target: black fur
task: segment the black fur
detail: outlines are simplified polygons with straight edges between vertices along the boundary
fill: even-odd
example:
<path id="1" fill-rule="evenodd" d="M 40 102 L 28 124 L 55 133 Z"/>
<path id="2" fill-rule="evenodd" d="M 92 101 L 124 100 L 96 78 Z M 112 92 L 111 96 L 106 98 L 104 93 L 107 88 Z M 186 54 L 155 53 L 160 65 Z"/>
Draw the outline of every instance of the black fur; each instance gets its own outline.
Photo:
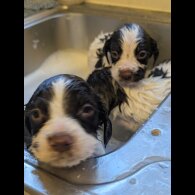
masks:
<path id="1" fill-rule="evenodd" d="M 154 68 L 148 76 L 149 77 L 159 77 L 160 76 L 162 78 L 171 78 L 168 76 L 167 75 L 168 72 L 164 70 L 163 70 L 162 66 L 161 68 L 158 66 L 164 63 L 169 63 L 170 61 L 170 59 L 166 59 L 168 60 L 165 60 Z"/>
<path id="2" fill-rule="evenodd" d="M 97 62 L 95 66 L 95 68 L 99 68 L 103 66 L 104 66 L 103 61 L 103 55 L 104 57 L 103 48 L 102 50 L 101 48 L 97 50 L 96 54 L 99 60 Z"/>
<path id="3" fill-rule="evenodd" d="M 94 89 L 95 93 L 99 95 L 103 104 L 102 108 L 107 108 L 105 109 L 107 110 L 104 109 L 104 113 L 107 113 L 104 118 L 105 119 L 104 126 L 104 142 L 105 146 L 106 146 L 112 134 L 112 125 L 108 117 L 109 117 L 110 112 L 117 106 L 119 106 L 119 110 L 122 103 L 127 103 L 127 96 L 124 90 L 112 77 L 109 68 L 104 68 L 100 70 L 96 70 L 90 74 L 87 80 L 90 86 Z"/>
<path id="4" fill-rule="evenodd" d="M 159 68 L 156 69 L 149 74 L 148 77 L 159 77 L 160 76 L 162 78 L 171 78 L 167 76 L 167 72 L 166 71 L 164 72 L 162 68 L 157 69 Z"/>
<path id="5" fill-rule="evenodd" d="M 111 68 L 107 67 L 100 70 L 96 70 L 91 73 L 88 78 L 87 81 L 89 84 L 94 90 L 101 98 L 102 102 L 105 104 L 108 111 L 108 114 L 110 114 L 111 110 L 117 106 L 119 106 L 120 107 L 122 103 L 126 102 L 127 104 L 127 96 L 123 88 L 113 79 L 111 75 L 110 69 Z"/>
<path id="6" fill-rule="evenodd" d="M 145 69 L 139 68 L 137 72 L 133 75 L 133 79 L 135 82 L 140 80 L 144 78 L 145 74 Z"/>
<path id="7" fill-rule="evenodd" d="M 48 102 L 52 99 L 53 95 L 53 92 L 51 86 L 51 80 L 55 79 L 53 78 L 51 79 L 45 80 L 37 89 L 32 96 L 29 101 L 25 106 L 24 115 L 24 141 L 28 148 L 31 144 L 32 140 L 32 135 L 33 137 L 44 124 L 49 118 L 48 106 Z M 36 111 L 37 108 L 41 113 L 43 117 L 42 118 L 41 116 L 42 120 L 34 122 L 33 122 L 32 118 L 34 113 L 32 112 Z"/>
<path id="8" fill-rule="evenodd" d="M 148 60 L 150 59 L 152 55 L 154 56 L 154 60 L 153 65 L 154 65 L 157 59 L 159 54 L 159 50 L 158 50 L 156 41 L 150 37 L 147 33 L 144 33 L 143 40 L 142 38 L 140 42 L 139 42 L 137 47 L 135 51 L 135 55 L 136 57 L 141 50 L 146 50 L 148 54 L 147 54 L 146 58 L 145 58 L 141 60 L 137 59 L 141 64 L 145 64 L 146 65 L 148 64 Z"/>
<path id="9" fill-rule="evenodd" d="M 117 51 L 119 55 L 119 58 L 113 58 L 111 55 L 112 63 L 113 64 L 115 64 L 119 59 L 120 61 L 120 57 L 122 53 L 121 42 L 122 38 L 121 40 L 121 33 L 120 31 L 116 31 L 111 35 L 110 39 L 108 39 L 105 43 L 105 44 L 103 48 L 103 52 L 107 59 L 107 60 L 109 64 L 108 56 L 108 52 L 111 53 L 113 51 Z"/>

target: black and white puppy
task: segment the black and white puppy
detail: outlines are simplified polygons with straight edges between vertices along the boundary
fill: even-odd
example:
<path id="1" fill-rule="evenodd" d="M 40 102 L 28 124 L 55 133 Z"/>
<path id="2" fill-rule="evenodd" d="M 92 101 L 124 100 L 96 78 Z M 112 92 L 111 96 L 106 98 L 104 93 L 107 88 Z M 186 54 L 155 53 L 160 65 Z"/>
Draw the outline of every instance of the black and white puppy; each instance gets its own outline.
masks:
<path id="1" fill-rule="evenodd" d="M 154 66 L 159 54 L 159 52 L 156 41 L 139 25 L 134 23 L 130 23 L 122 26 L 113 32 L 107 33 L 100 33 L 90 45 L 88 55 L 88 63 L 91 70 L 106 67 L 110 67 L 112 77 L 123 87 L 128 97 L 128 104 L 121 104 L 121 113 L 119 108 L 115 108 L 111 114 L 113 120 L 118 119 L 121 123 L 121 125 L 125 125 L 126 127 L 134 132 L 142 123 L 148 119 L 148 118 L 157 107 L 170 92 L 171 88 L 171 61 L 165 61 L 158 65 Z M 149 67 L 148 62 L 153 57 L 154 60 L 153 67 Z"/>
<path id="2" fill-rule="evenodd" d="M 89 47 L 88 60 L 89 67 L 93 70 L 94 68 L 98 68 L 110 66 L 112 67 L 111 70 L 113 78 L 121 84 L 122 86 L 131 85 L 144 78 L 145 73 L 147 69 L 148 60 L 153 56 L 154 58 L 154 65 L 157 58 L 158 58 L 159 52 L 156 41 L 138 24 L 131 23 L 129 24 L 125 24 L 115 31 L 110 33 L 102 33 L 96 37 Z"/>
<path id="3" fill-rule="evenodd" d="M 36 90 L 27 104 L 24 111 L 24 120 L 25 142 L 28 148 L 39 161 L 58 167 L 70 167 L 78 164 L 82 161 L 94 155 L 97 151 L 99 149 L 100 143 L 97 139 L 97 131 L 100 126 L 104 124 L 104 141 L 105 147 L 108 142 L 112 133 L 112 126 L 110 121 L 108 115 L 112 109 L 123 102 L 126 97 L 123 89 L 118 84 L 111 81 L 107 85 L 108 88 L 104 91 L 100 91 L 99 88 L 94 86 L 94 81 L 101 80 L 101 74 L 95 72 L 88 78 L 88 83 L 79 77 L 66 74 L 58 75 L 50 78 L 42 82 Z M 105 78 L 105 74 L 103 71 L 103 79 Z M 102 92 L 104 94 L 97 95 Z"/>

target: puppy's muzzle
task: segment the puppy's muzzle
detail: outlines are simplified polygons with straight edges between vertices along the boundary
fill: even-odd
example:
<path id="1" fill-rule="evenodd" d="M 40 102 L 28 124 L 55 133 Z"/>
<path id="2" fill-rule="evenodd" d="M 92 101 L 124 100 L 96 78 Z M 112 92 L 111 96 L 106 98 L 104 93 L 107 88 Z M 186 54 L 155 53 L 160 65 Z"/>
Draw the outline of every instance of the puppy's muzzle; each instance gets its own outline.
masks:
<path id="1" fill-rule="evenodd" d="M 71 136 L 66 133 L 59 132 L 57 133 L 50 135 L 47 137 L 49 145 L 50 145 L 52 149 L 58 152 L 64 152 L 70 149 L 72 144 L 73 144 L 73 140 L 72 136 Z"/>
<path id="2" fill-rule="evenodd" d="M 128 68 L 122 68 L 124 69 L 119 69 L 119 77 L 123 80 L 134 81 L 138 81 L 144 78 L 145 72 L 145 70 L 143 69 L 139 69 L 139 70 L 135 72 Z"/>
<path id="3" fill-rule="evenodd" d="M 132 78 L 133 72 L 128 68 L 123 68 L 119 69 L 119 77 L 124 80 L 131 80 Z"/>

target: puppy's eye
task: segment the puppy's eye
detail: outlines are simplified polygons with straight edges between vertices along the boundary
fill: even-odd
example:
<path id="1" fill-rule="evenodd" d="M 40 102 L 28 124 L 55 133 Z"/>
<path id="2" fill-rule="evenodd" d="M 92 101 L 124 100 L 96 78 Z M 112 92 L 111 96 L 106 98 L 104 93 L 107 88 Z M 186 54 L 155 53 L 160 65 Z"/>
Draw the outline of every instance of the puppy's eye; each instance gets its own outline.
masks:
<path id="1" fill-rule="evenodd" d="M 94 115 L 95 111 L 93 106 L 89 104 L 85 104 L 81 109 L 79 112 L 79 115 L 84 118 L 86 118 L 90 117 Z"/>
<path id="2" fill-rule="evenodd" d="M 111 54 L 112 58 L 117 59 L 119 58 L 119 55 L 117 51 L 111 51 Z"/>
<path id="3" fill-rule="evenodd" d="M 137 58 L 140 60 L 145 59 L 147 57 L 148 53 L 146 50 L 142 50 L 138 53 Z"/>
<path id="4" fill-rule="evenodd" d="M 37 122 L 42 120 L 43 116 L 40 110 L 39 109 L 35 109 L 33 110 L 32 110 L 30 115 L 32 120 L 36 122 L 37 120 Z"/>

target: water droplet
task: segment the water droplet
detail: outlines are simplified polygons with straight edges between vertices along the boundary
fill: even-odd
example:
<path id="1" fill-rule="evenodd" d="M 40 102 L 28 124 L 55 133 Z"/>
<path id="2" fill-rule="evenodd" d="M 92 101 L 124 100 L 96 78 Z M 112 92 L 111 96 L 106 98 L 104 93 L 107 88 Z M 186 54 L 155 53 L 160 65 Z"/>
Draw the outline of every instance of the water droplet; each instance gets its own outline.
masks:
<path id="1" fill-rule="evenodd" d="M 159 163 L 159 166 L 164 169 L 164 168 L 168 168 L 170 166 L 164 163 Z"/>
<path id="2" fill-rule="evenodd" d="M 77 179 L 79 179 L 81 175 L 77 175 Z"/>
<path id="3" fill-rule="evenodd" d="M 39 42 L 41 42 L 37 39 L 32 41 L 33 43 L 32 47 L 34 48 L 32 49 L 37 49 L 38 45 Z"/>
<path id="4" fill-rule="evenodd" d="M 170 112 L 171 111 L 171 107 L 165 107 L 163 108 L 165 112 Z"/>
<path id="5" fill-rule="evenodd" d="M 136 184 L 136 180 L 137 179 L 133 178 L 129 181 L 131 184 Z"/>

